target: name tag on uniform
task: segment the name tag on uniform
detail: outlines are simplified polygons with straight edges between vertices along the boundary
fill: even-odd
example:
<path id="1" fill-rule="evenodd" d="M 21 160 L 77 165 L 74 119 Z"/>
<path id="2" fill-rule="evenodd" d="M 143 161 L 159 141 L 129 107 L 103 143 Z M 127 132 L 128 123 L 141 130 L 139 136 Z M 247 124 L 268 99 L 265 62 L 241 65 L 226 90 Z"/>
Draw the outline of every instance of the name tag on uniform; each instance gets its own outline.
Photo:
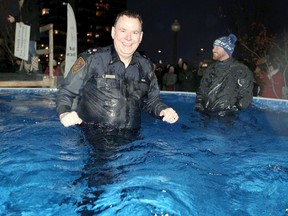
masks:
<path id="1" fill-rule="evenodd" d="M 111 79 L 115 79 L 116 78 L 115 75 L 104 74 L 102 77 L 104 78 Z"/>

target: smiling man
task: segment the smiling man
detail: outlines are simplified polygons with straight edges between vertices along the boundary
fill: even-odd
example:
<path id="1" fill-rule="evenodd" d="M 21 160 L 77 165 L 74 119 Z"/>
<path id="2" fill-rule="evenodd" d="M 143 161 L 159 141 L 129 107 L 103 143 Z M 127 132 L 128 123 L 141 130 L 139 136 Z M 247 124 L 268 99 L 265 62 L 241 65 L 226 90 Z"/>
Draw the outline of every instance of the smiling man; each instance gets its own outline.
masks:
<path id="1" fill-rule="evenodd" d="M 143 35 L 142 26 L 142 19 L 139 14 L 129 11 L 123 11 L 118 15 L 112 28 L 111 35 L 114 42 L 112 45 L 91 50 L 81 54 L 64 80 L 58 92 L 57 99 L 57 110 L 61 123 L 66 127 L 78 124 L 102 128 L 117 129 L 139 129 L 141 122 L 141 112 L 142 110 L 169 123 L 175 123 L 179 118 L 176 112 L 160 100 L 160 91 L 154 73 L 152 62 L 141 55 L 136 51 L 142 40 Z"/>
<path id="2" fill-rule="evenodd" d="M 196 95 L 196 99 L 195 110 L 212 115 L 214 114 L 223 117 L 236 111 L 244 109 L 251 103 L 253 96 L 253 76 L 252 72 L 248 67 L 234 59 L 232 56 L 237 38 L 234 34 L 230 34 L 230 35 L 218 38 L 214 42 L 212 52 L 214 62 L 210 65 L 207 68 L 203 73 L 200 85 Z"/>

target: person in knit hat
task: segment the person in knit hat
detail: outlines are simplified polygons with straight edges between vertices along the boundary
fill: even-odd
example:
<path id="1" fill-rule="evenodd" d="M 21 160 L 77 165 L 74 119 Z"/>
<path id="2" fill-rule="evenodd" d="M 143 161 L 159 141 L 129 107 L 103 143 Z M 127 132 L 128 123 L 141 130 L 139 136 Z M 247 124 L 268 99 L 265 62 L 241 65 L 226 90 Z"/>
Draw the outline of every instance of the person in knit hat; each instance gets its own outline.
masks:
<path id="1" fill-rule="evenodd" d="M 199 88 L 196 93 L 196 97 L 195 110 L 206 114 L 219 116 L 223 117 L 236 112 L 236 111 L 244 109 L 249 106 L 253 98 L 253 73 L 249 68 L 232 57 L 235 47 L 238 38 L 233 34 L 229 34 L 228 36 L 224 36 L 214 40 L 212 52 L 214 62 L 207 67 L 203 73 Z"/>
<path id="2" fill-rule="evenodd" d="M 215 40 L 213 46 L 215 47 L 219 47 L 223 48 L 226 53 L 227 53 L 229 57 L 231 57 L 233 53 L 235 48 L 235 43 L 237 42 L 237 38 L 234 34 L 230 34 L 226 37 L 221 37 Z"/>

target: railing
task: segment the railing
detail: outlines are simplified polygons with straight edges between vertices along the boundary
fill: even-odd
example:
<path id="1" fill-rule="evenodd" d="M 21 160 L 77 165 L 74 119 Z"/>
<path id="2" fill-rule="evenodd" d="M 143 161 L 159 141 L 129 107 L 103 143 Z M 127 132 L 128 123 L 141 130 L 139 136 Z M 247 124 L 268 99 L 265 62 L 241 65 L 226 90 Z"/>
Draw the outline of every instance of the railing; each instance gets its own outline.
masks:
<path id="1" fill-rule="evenodd" d="M 26 80 L 20 81 L 22 80 L 4 81 L 0 81 L 0 87 L 3 88 L 19 88 L 36 87 L 46 87 L 51 88 L 56 87 L 56 80 L 52 77 L 44 76 L 42 80 Z"/>
<path id="2" fill-rule="evenodd" d="M 53 77 L 53 67 L 54 51 L 53 53 L 54 47 L 53 29 L 53 24 L 50 24 L 40 27 L 40 32 L 44 32 L 49 31 L 49 46 L 47 51 L 47 49 L 43 49 L 37 50 L 37 52 L 39 55 L 43 55 L 48 54 L 49 56 L 49 61 L 48 65 L 49 71 L 49 76 L 52 77 Z"/>
<path id="3" fill-rule="evenodd" d="M 49 24 L 44 26 L 40 27 L 40 32 L 44 32 L 49 31 L 49 45 L 48 49 L 43 49 L 37 50 L 37 54 L 40 55 L 49 55 L 49 60 L 48 64 L 49 70 L 49 76 L 43 76 L 41 80 L 10 80 L 0 81 L 0 87 L 5 87 L 10 88 L 17 87 L 15 88 L 24 87 L 49 87 L 51 88 L 56 87 L 57 83 L 57 78 L 54 77 L 53 72 L 53 67 L 54 51 L 53 30 L 53 24 Z"/>

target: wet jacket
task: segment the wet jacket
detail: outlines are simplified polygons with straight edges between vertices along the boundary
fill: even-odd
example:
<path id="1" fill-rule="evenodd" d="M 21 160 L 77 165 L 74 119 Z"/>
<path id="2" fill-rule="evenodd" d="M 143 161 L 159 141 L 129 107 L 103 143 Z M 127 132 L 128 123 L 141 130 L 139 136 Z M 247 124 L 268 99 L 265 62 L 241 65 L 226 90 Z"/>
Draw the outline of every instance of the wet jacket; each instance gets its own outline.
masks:
<path id="1" fill-rule="evenodd" d="M 141 112 L 142 110 L 158 118 L 161 111 L 169 107 L 161 101 L 159 96 L 160 92 L 157 81 L 154 75 L 153 66 L 150 60 L 145 58 L 136 52 L 133 56 L 131 62 L 127 68 L 120 60 L 113 46 L 108 47 L 100 48 L 96 51 L 92 53 L 82 53 L 63 82 L 58 92 L 56 107 L 58 114 L 72 111 L 74 99 L 78 98 L 75 109 L 79 116 L 85 123 L 98 125 L 101 127 L 107 127 L 121 129 L 139 129 L 141 122 Z"/>
<path id="2" fill-rule="evenodd" d="M 195 108 L 199 111 L 203 111 L 209 113 L 215 113 L 221 116 L 225 116 L 228 113 L 246 108 L 251 103 L 253 96 L 253 75 L 248 67 L 232 58 L 230 58 L 225 61 L 218 61 L 213 63 L 205 70 L 198 90 L 196 96 L 196 103 Z"/>

